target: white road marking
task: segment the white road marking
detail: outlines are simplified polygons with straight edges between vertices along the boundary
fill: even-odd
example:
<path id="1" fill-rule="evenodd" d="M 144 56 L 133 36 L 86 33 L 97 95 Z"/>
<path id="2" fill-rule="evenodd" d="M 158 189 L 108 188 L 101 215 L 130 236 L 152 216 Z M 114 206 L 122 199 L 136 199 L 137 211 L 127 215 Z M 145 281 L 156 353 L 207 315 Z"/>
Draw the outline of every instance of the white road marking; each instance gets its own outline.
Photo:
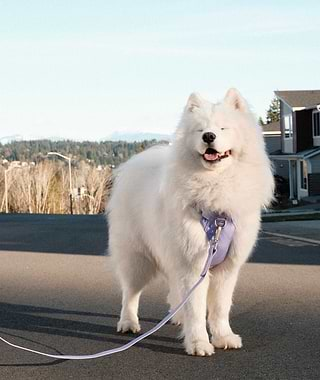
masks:
<path id="1" fill-rule="evenodd" d="M 267 236 L 259 238 L 261 239 L 267 240 L 269 242 L 271 242 L 289 247 L 305 247 L 309 246 L 316 247 L 319 246 L 316 244 L 305 242 L 298 240 L 291 239 L 273 236 Z"/>
<path id="2" fill-rule="evenodd" d="M 320 240 L 311 239 L 307 238 L 290 235 L 283 234 L 271 232 L 269 232 L 262 230 L 262 233 L 273 236 L 281 238 L 289 239 L 298 241 L 308 243 L 311 245 L 320 245 Z"/>

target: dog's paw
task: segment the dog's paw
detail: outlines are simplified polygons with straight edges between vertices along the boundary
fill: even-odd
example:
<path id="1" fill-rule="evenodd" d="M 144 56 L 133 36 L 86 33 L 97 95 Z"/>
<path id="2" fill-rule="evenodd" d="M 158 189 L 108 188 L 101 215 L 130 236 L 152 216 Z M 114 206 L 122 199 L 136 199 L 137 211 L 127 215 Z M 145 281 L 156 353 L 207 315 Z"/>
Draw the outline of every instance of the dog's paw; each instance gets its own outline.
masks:
<path id="1" fill-rule="evenodd" d="M 242 347 L 242 340 L 240 336 L 236 334 L 230 334 L 225 336 L 216 338 L 212 337 L 211 342 L 214 347 L 224 349 L 238 349 Z"/>
<path id="2" fill-rule="evenodd" d="M 197 356 L 210 356 L 214 353 L 214 349 L 213 345 L 209 342 L 202 340 L 197 340 L 190 343 L 186 343 L 185 345 L 187 354 Z"/>
<path id="3" fill-rule="evenodd" d="M 126 320 L 120 320 L 117 324 L 117 332 L 125 333 L 128 332 L 136 333 L 140 332 L 141 328 L 139 323 L 138 321 Z"/>

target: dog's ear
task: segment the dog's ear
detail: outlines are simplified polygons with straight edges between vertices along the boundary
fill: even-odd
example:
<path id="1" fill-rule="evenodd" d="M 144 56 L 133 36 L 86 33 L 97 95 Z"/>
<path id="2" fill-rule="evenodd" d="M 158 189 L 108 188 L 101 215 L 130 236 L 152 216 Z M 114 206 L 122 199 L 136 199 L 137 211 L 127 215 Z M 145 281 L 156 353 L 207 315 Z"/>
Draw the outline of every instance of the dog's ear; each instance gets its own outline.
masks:
<path id="1" fill-rule="evenodd" d="M 243 112 L 248 112 L 248 105 L 246 101 L 241 95 L 238 90 L 234 88 L 230 88 L 227 92 L 224 99 L 224 103 L 228 104 L 229 105 L 235 109 L 240 111 Z"/>
<path id="2" fill-rule="evenodd" d="M 186 109 L 187 110 L 190 112 L 194 112 L 195 109 L 200 108 L 203 101 L 201 97 L 198 93 L 194 92 L 189 97 L 187 102 Z"/>

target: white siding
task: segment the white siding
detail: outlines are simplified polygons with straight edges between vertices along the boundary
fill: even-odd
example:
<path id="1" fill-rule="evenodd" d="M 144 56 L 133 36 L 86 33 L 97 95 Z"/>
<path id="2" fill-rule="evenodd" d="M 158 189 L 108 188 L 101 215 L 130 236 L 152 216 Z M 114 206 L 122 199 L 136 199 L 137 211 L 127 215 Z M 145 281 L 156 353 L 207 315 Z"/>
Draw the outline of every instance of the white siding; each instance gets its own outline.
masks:
<path id="1" fill-rule="evenodd" d="M 320 137 L 313 137 L 313 145 L 316 146 L 320 146 Z"/>
<path id="2" fill-rule="evenodd" d="M 289 116 L 292 115 L 292 124 L 293 122 L 293 116 L 292 109 L 284 103 L 281 100 L 281 114 L 282 134 L 282 143 L 283 141 L 282 149 L 283 153 L 292 153 L 294 152 L 293 147 L 293 138 L 285 138 L 284 122 L 284 118 Z"/>
<path id="3" fill-rule="evenodd" d="M 283 153 L 293 153 L 293 138 L 283 138 Z"/>

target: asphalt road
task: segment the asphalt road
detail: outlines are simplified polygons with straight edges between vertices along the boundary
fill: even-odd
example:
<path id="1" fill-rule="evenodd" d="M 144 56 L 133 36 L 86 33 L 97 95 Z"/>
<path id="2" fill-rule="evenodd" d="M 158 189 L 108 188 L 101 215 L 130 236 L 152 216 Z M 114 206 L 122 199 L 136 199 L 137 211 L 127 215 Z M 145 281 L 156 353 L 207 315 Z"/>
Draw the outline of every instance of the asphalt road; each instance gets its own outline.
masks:
<path id="1" fill-rule="evenodd" d="M 178 327 L 168 325 L 130 350 L 110 357 L 87 361 L 64 361 L 45 358 L 11 348 L 0 342 L 0 379 L 34 379 L 248 379 L 320 379 L 320 246 L 319 223 L 299 222 L 298 230 L 286 222 L 265 224 L 268 234 L 262 234 L 252 260 L 243 268 L 235 295 L 231 321 L 234 330 L 242 335 L 244 346 L 241 350 L 231 351 L 216 350 L 215 356 L 204 358 L 186 356 L 178 337 Z M 105 220 L 100 216 L 60 216 L 0 215 L 0 335 L 18 344 L 52 353 L 79 354 L 95 353 L 128 342 L 132 336 L 117 334 L 115 329 L 120 307 L 120 291 L 109 264 L 109 258 L 105 255 L 107 244 Z M 147 289 L 142 298 L 140 313 L 143 330 L 151 328 L 167 311 L 165 300 L 166 288 L 159 279 Z M 296 234 L 314 242 L 283 236 Z"/>

